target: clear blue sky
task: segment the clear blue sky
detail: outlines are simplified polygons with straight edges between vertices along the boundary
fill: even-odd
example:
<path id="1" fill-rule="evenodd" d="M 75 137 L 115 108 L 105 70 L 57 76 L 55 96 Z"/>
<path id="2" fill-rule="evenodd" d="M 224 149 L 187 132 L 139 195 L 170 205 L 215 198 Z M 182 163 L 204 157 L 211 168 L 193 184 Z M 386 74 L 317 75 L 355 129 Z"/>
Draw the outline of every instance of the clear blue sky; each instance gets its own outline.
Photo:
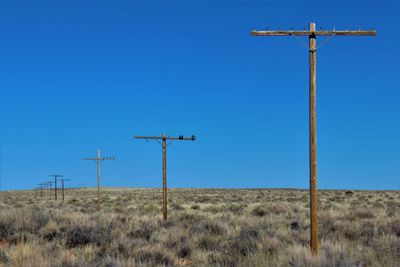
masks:
<path id="1" fill-rule="evenodd" d="M 172 187 L 308 187 L 308 51 L 294 37 L 250 37 L 249 32 L 253 27 L 260 29 L 303 29 L 312 21 L 326 29 L 340 29 L 377 28 L 378 37 L 335 37 L 323 46 L 317 53 L 317 104 L 318 184 L 320 188 L 400 189 L 400 38 L 399 29 L 400 3 L 396 1 L 180 1 L 67 0 L 63 1 L 27 0 L 2 0 L 0 17 L 1 129 L 1 190 L 28 188 L 49 179 L 48 174 L 61 173 L 72 180 L 69 185 L 96 186 L 96 164 L 79 159 L 95 155 L 99 144 L 105 156 L 115 156 L 117 161 L 103 163 L 103 184 L 110 186 L 161 187 L 161 148 L 157 143 L 133 139 L 132 135 L 158 135 L 164 132 L 170 135 L 198 135 L 197 142 L 176 142 L 168 147 L 168 184 Z"/>

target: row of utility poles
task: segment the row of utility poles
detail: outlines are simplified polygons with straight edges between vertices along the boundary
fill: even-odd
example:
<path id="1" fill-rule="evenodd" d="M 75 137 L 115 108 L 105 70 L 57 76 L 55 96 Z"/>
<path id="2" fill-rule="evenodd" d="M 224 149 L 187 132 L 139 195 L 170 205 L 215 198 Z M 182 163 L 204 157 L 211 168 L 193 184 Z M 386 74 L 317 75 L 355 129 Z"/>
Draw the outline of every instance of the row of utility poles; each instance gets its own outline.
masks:
<path id="1" fill-rule="evenodd" d="M 310 184 L 310 247 L 313 255 L 318 255 L 318 237 L 317 204 L 317 157 L 316 153 L 317 149 L 316 144 L 316 53 L 318 49 L 316 39 L 317 36 L 324 36 L 330 38 L 336 36 L 375 36 L 377 31 L 371 30 L 316 30 L 316 23 L 310 23 L 308 30 L 266 30 L 258 31 L 253 29 L 250 33 L 251 36 L 292 36 L 298 38 L 298 36 L 305 36 L 309 38 L 308 46 L 303 43 L 307 47 L 309 54 L 309 154 Z M 196 141 L 194 135 L 190 138 L 186 138 L 182 136 L 176 137 L 171 137 L 164 134 L 160 136 L 134 136 L 138 139 L 153 140 L 162 145 L 162 170 L 163 192 L 163 219 L 166 223 L 168 216 L 168 212 L 167 205 L 168 201 L 167 192 L 167 178 L 166 155 L 167 146 L 173 142 L 179 140 L 185 140 Z M 100 166 L 102 161 L 116 159 L 113 157 L 101 157 L 99 148 L 96 158 L 85 158 L 82 160 L 92 160 L 97 162 L 97 178 L 98 182 L 97 203 L 97 210 L 100 210 Z M 58 175 L 54 175 L 55 193 L 55 199 L 57 199 L 57 177 L 63 177 Z M 49 186 L 51 189 L 51 182 Z"/>
<path id="2" fill-rule="evenodd" d="M 182 141 L 186 140 L 195 141 L 196 139 L 195 134 L 188 138 L 181 135 L 177 137 L 166 136 L 164 133 L 160 136 L 134 136 L 134 138 L 139 139 L 152 140 L 158 142 L 162 147 L 162 170 L 163 192 L 163 221 L 166 222 L 168 217 L 168 211 L 167 182 L 167 158 L 166 154 L 167 148 L 172 142 L 177 141 Z M 115 160 L 115 157 L 102 157 L 100 147 L 99 147 L 97 151 L 97 157 L 91 158 L 84 158 L 81 160 L 86 160 L 95 161 L 97 164 L 97 211 L 101 210 L 100 209 L 101 201 L 101 163 L 104 161 Z"/>
<path id="3" fill-rule="evenodd" d="M 188 138 L 181 135 L 177 137 L 166 136 L 164 133 L 160 136 L 134 136 L 134 138 L 139 139 L 152 140 L 158 142 L 162 147 L 162 170 L 163 192 L 163 221 L 166 222 L 168 217 L 168 210 L 167 181 L 167 158 L 166 151 L 167 153 L 167 148 L 172 142 L 177 141 L 195 141 L 196 139 L 195 134 Z M 44 196 L 46 190 L 50 191 L 49 198 L 51 199 L 52 186 L 54 183 L 54 198 L 56 201 L 58 197 L 57 194 L 58 191 L 57 184 L 58 179 L 61 179 L 62 185 L 62 200 L 64 201 L 65 197 L 64 188 L 64 181 L 68 181 L 71 179 L 65 179 L 63 175 L 57 174 L 53 174 L 48 176 L 54 177 L 54 181 L 39 184 L 35 189 L 40 190 Z M 101 210 L 100 209 L 101 197 L 100 193 L 101 191 L 101 162 L 106 161 L 115 160 L 115 157 L 102 157 L 100 147 L 98 147 L 97 153 L 97 157 L 89 158 L 84 158 L 81 160 L 86 160 L 95 161 L 97 164 L 97 211 Z"/>
<path id="4" fill-rule="evenodd" d="M 47 190 L 49 198 L 50 199 L 52 199 L 53 192 L 54 194 L 54 200 L 58 200 L 58 191 L 57 182 L 60 179 L 62 186 L 62 200 L 64 203 L 65 199 L 65 181 L 70 181 L 70 179 L 65 179 L 63 175 L 55 174 L 53 174 L 48 176 L 54 177 L 54 182 L 50 181 L 38 184 L 38 186 L 34 189 L 39 192 L 40 192 L 41 196 L 45 196 Z M 54 185 L 54 191 L 53 188 L 53 183 Z"/>

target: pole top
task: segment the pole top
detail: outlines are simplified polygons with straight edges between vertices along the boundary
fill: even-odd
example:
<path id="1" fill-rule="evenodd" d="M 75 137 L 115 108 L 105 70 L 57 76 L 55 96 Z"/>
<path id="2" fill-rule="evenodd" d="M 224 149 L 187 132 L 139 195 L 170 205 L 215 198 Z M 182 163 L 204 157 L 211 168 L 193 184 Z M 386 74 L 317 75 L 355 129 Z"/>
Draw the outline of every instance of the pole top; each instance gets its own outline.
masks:
<path id="1" fill-rule="evenodd" d="M 316 24 L 313 22 L 312 21 L 309 25 L 309 28 L 310 32 L 314 32 L 316 27 Z"/>

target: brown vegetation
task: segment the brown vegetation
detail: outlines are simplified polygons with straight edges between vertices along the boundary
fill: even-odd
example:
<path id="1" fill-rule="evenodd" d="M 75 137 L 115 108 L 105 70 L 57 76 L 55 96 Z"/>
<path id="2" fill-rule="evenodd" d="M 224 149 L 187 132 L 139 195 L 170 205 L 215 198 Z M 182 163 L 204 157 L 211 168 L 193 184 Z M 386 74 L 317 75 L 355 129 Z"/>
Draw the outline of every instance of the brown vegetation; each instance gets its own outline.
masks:
<path id="1" fill-rule="evenodd" d="M 162 221 L 161 209 L 162 191 L 158 189 L 105 189 L 102 196 L 102 211 L 96 212 L 95 189 L 67 190 L 65 202 L 51 200 L 37 192 L 26 191 L 0 192 L 0 266 L 286 266 L 400 266 L 400 193 L 395 191 L 336 191 L 320 191 L 319 215 L 320 253 L 319 257 L 312 257 L 309 251 L 309 207 L 307 190 L 279 190 L 257 189 L 251 190 L 229 189 L 170 189 L 169 220 L 165 225 Z"/>

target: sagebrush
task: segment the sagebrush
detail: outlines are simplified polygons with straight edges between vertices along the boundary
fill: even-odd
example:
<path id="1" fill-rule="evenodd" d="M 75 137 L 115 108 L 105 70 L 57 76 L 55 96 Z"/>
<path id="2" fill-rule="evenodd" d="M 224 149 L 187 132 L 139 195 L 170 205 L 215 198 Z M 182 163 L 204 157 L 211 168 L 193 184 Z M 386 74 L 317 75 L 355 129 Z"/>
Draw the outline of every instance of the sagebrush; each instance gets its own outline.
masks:
<path id="1" fill-rule="evenodd" d="M 0 192 L 0 266 L 238 266 L 400 266 L 400 191 L 357 191 L 319 190 L 319 223 L 320 253 L 318 257 L 311 256 L 309 249 L 309 192 L 305 190 L 263 189 L 169 189 L 169 219 L 167 223 L 162 223 L 162 189 L 142 189 L 108 188 L 102 191 L 101 211 L 96 213 L 96 191 L 92 189 L 67 189 L 65 203 L 51 199 L 49 192 L 20 191 Z"/>

